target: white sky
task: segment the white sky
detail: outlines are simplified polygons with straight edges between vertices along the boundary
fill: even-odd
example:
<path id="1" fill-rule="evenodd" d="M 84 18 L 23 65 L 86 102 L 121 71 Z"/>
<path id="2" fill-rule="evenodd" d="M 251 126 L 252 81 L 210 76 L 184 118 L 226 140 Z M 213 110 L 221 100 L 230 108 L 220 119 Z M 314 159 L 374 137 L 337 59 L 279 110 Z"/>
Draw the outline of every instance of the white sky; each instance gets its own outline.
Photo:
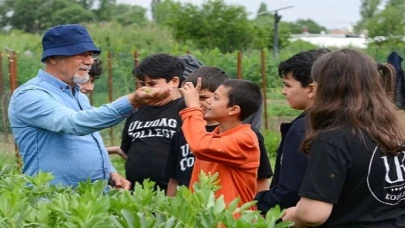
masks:
<path id="1" fill-rule="evenodd" d="M 288 6 L 295 6 L 292 8 L 280 11 L 279 14 L 283 16 L 282 20 L 289 21 L 294 21 L 298 19 L 305 19 L 309 18 L 321 25 L 330 29 L 339 28 L 344 28 L 355 24 L 360 18 L 360 7 L 361 3 L 360 0 L 224 0 L 229 4 L 243 5 L 245 7 L 252 17 L 256 14 L 261 2 L 265 2 L 269 11 L 275 9 L 282 8 Z M 148 15 L 150 15 L 150 6 L 151 0 L 117 0 L 117 3 L 126 3 L 143 6 L 148 9 Z M 188 2 L 199 5 L 205 0 L 177 0 L 181 2 Z"/>

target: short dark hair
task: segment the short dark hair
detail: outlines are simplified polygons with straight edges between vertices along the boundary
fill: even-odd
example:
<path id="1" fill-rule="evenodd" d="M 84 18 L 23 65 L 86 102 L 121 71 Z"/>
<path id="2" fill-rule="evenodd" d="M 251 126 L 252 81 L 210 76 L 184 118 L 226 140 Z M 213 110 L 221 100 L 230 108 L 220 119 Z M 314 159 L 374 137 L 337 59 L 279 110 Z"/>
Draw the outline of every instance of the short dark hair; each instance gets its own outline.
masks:
<path id="1" fill-rule="evenodd" d="M 211 92 L 215 92 L 215 91 L 222 83 L 230 78 L 224 71 L 219 68 L 215 67 L 205 66 L 206 67 L 201 67 L 193 71 L 185 80 L 185 82 L 191 82 L 196 86 L 198 77 L 201 77 L 201 89 L 203 90 L 205 89 Z"/>
<path id="2" fill-rule="evenodd" d="M 102 65 L 102 61 L 98 59 L 96 59 L 92 65 L 90 70 L 89 71 L 89 75 L 94 79 L 99 79 L 100 75 L 103 73 L 103 69 L 101 65 Z"/>
<path id="3" fill-rule="evenodd" d="M 288 59 L 280 63 L 278 67 L 278 73 L 281 78 L 284 78 L 287 74 L 292 73 L 292 77 L 296 80 L 300 82 L 302 87 L 306 87 L 313 82 L 311 75 L 311 70 L 314 63 L 318 58 L 324 54 L 328 53 L 331 51 L 325 48 L 316 49 L 307 51 L 300 52 L 294 55 Z"/>
<path id="4" fill-rule="evenodd" d="M 228 108 L 234 105 L 238 105 L 241 109 L 240 120 L 244 120 L 245 119 L 257 111 L 260 107 L 262 103 L 262 99 L 261 88 L 256 84 L 250 81 L 241 79 L 231 79 L 224 81 L 221 85 L 229 89 L 228 94 L 229 103 L 228 104 Z"/>
<path id="5" fill-rule="evenodd" d="M 148 77 L 155 79 L 165 79 L 167 83 L 175 77 L 178 77 L 180 80 L 179 87 L 184 79 L 183 76 L 184 66 L 182 61 L 177 57 L 167 54 L 154 54 L 156 55 L 151 55 L 142 60 L 138 66 L 134 67 L 132 74 L 139 80 L 143 80 Z"/>

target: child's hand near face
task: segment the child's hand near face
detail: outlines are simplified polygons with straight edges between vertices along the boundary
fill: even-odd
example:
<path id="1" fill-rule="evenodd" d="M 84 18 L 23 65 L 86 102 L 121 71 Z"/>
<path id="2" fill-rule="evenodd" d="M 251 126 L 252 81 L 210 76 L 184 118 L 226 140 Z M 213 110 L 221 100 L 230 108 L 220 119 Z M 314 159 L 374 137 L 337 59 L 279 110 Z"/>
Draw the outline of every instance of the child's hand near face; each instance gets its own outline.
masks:
<path id="1" fill-rule="evenodd" d="M 179 89 L 180 92 L 184 98 L 186 106 L 190 108 L 191 107 L 200 107 L 199 94 L 199 93 L 201 86 L 201 78 L 198 78 L 197 81 L 196 87 L 190 82 L 186 82 L 183 86 L 183 87 Z"/>

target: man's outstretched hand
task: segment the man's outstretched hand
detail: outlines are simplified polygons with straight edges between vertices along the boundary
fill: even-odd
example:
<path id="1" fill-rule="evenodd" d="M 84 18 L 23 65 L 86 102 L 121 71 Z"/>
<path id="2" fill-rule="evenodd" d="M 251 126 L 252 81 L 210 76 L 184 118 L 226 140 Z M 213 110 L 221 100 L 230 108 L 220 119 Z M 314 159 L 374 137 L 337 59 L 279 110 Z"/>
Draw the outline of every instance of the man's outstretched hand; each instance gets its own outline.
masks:
<path id="1" fill-rule="evenodd" d="M 145 87 L 145 86 L 138 89 L 133 93 L 128 95 L 129 100 L 130 102 L 134 108 L 138 108 L 143 105 L 150 105 L 159 106 L 164 104 L 163 102 L 168 96 L 169 98 L 172 89 L 168 87 L 166 88 L 155 88 Z"/>

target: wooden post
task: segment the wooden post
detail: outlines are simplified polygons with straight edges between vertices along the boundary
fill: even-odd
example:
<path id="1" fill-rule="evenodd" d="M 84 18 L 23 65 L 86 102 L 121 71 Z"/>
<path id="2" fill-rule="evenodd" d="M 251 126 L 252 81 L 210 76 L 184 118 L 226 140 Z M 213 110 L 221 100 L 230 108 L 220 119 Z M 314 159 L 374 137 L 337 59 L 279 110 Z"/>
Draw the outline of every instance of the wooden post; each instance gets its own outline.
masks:
<path id="1" fill-rule="evenodd" d="M 134 60 L 134 69 L 139 63 L 139 56 L 138 51 L 135 50 L 133 54 Z M 135 89 L 138 89 L 140 86 L 138 81 L 135 77 L 134 79 L 135 81 Z"/>
<path id="2" fill-rule="evenodd" d="M 2 117 L 4 133 L 4 139 L 5 143 L 9 143 L 8 125 L 7 118 L 8 115 L 7 114 L 8 110 L 7 112 L 7 100 L 5 95 L 3 95 L 2 97 L 1 95 L 2 107 Z"/>
<path id="3" fill-rule="evenodd" d="M 13 72 L 12 81 L 10 82 L 12 87 L 11 86 L 12 90 L 11 89 L 12 93 L 18 86 L 18 82 L 17 80 L 18 76 L 17 67 L 17 55 L 15 51 L 13 51 L 11 57 L 12 55 L 12 68 Z"/>
<path id="4" fill-rule="evenodd" d="M 5 94 L 4 78 L 3 69 L 2 58 L 2 54 L 0 51 L 0 95 L 2 98 Z"/>
<path id="5" fill-rule="evenodd" d="M 238 51 L 237 54 L 237 79 L 242 79 L 242 55 L 241 51 Z"/>
<path id="6" fill-rule="evenodd" d="M 2 54 L 0 51 L 0 96 L 2 104 L 2 114 L 3 118 L 2 119 L 3 123 L 4 137 L 4 141 L 7 143 L 9 143 L 8 127 L 7 120 L 7 104 L 5 92 L 4 78 L 3 69 Z"/>
<path id="7" fill-rule="evenodd" d="M 264 103 L 263 103 L 265 126 L 266 131 L 269 127 L 268 126 L 268 122 L 267 105 L 267 94 L 266 90 L 267 86 L 266 77 L 266 71 L 265 56 L 265 52 L 263 49 L 261 52 L 261 66 L 262 82 L 263 100 Z"/>
<path id="8" fill-rule="evenodd" d="M 13 80 L 14 75 L 13 71 L 14 71 L 13 63 L 13 59 L 11 55 L 12 54 L 8 54 L 7 56 L 8 60 L 8 69 L 9 83 L 9 87 L 11 94 L 13 90 L 13 83 L 12 83 L 14 79 Z"/>
<path id="9" fill-rule="evenodd" d="M 109 102 L 112 102 L 113 100 L 113 83 L 112 79 L 113 75 L 112 66 L 112 59 L 111 52 L 108 52 L 107 56 L 108 78 L 108 96 Z M 110 143 L 110 145 L 114 145 L 113 134 L 113 129 L 111 126 L 109 129 Z"/>
<path id="10" fill-rule="evenodd" d="M 17 82 L 17 56 L 15 52 L 12 52 L 12 53 L 8 55 L 8 64 L 9 72 L 10 90 L 11 94 L 14 92 L 18 85 Z M 20 154 L 19 154 L 17 145 L 14 142 L 14 146 L 15 154 L 17 160 L 18 170 L 21 171 L 22 165 Z"/>

